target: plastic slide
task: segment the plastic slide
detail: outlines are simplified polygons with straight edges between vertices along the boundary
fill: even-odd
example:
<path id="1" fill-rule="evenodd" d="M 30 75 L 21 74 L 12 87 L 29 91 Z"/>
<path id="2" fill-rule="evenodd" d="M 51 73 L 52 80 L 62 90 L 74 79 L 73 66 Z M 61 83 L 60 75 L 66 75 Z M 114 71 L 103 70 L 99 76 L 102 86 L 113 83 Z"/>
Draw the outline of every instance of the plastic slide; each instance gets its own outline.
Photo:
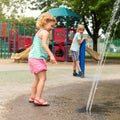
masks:
<path id="1" fill-rule="evenodd" d="M 32 46 L 29 47 L 22 52 L 18 53 L 13 54 L 15 53 L 13 53 L 11 56 L 11 60 L 12 59 L 16 61 L 23 61 L 21 60 L 25 61 L 23 60 L 28 60 L 28 55 L 30 51 L 31 47 Z"/>
<path id="2" fill-rule="evenodd" d="M 86 50 L 89 55 L 90 53 L 90 56 L 94 59 L 98 61 L 101 60 L 100 54 L 95 51 L 92 49 L 86 46 Z"/>

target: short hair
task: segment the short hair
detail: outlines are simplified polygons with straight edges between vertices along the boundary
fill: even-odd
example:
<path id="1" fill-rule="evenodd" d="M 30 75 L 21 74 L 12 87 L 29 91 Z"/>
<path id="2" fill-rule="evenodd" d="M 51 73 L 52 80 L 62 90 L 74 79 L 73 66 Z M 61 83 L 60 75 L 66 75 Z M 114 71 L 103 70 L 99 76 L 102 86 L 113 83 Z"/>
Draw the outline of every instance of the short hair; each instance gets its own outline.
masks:
<path id="1" fill-rule="evenodd" d="M 52 21 L 56 23 L 56 18 L 52 15 L 47 12 L 43 13 L 39 16 L 39 17 L 36 23 L 36 27 L 38 27 L 36 28 L 45 27 L 43 26 L 50 22 Z"/>
<path id="2" fill-rule="evenodd" d="M 82 28 L 83 32 L 85 28 L 83 24 L 78 24 L 77 31 L 78 33 L 80 29 L 81 30 Z"/>

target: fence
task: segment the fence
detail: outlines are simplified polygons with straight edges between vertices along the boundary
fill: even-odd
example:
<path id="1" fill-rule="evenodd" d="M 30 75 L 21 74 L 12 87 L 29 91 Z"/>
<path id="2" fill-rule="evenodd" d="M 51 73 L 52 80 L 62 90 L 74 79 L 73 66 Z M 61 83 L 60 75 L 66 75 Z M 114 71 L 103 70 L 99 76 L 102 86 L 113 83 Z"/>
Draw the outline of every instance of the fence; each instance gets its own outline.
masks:
<path id="1" fill-rule="evenodd" d="M 29 34 L 28 36 L 28 32 L 30 34 L 30 32 L 29 28 L 27 28 L 23 26 L 24 27 L 17 25 L 17 26 L 14 24 L 9 23 L 11 22 L 5 23 L 0 22 L 0 58 L 5 58 L 3 59 L 10 58 L 12 53 L 17 53 L 27 48 L 32 44 L 33 38 L 35 33 L 35 28 L 34 30 L 31 28 L 34 32 L 33 34 L 32 32 L 30 36 Z"/>
<path id="2" fill-rule="evenodd" d="M 0 22 L 0 58 L 5 58 L 3 59 L 10 58 L 12 53 L 18 53 L 29 47 L 32 43 L 35 32 L 35 29 L 29 27 L 29 28 L 22 26 L 16 25 L 9 23 L 11 22 L 5 23 Z M 51 43 L 51 44 L 50 48 L 52 52 L 53 52 L 55 56 L 58 61 L 64 61 L 66 60 L 66 56 L 68 57 L 68 61 L 72 61 L 72 60 L 70 52 L 70 47 L 72 40 L 73 37 L 75 32 L 75 29 L 69 29 L 68 32 L 68 44 L 66 47 L 66 29 L 64 28 L 56 28 L 55 27 L 53 36 L 54 40 Z M 116 39 L 118 40 L 113 40 L 111 44 L 109 44 L 109 51 L 110 53 L 114 53 L 119 54 L 120 52 L 120 39 Z M 98 40 L 98 52 L 100 53 L 103 48 L 104 44 L 105 44 L 104 40 Z M 86 42 L 87 46 L 91 48 L 93 47 L 93 43 L 91 39 Z M 33 31 L 31 33 L 28 31 L 32 29 Z M 67 52 L 68 50 L 68 54 Z"/>

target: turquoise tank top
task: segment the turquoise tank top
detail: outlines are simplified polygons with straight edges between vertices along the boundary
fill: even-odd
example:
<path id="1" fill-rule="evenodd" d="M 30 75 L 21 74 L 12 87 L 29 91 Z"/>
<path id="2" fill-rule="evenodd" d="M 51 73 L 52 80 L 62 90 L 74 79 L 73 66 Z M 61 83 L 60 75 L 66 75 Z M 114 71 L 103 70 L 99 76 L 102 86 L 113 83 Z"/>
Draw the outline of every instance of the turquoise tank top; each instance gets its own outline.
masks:
<path id="1" fill-rule="evenodd" d="M 41 31 L 38 31 L 35 36 L 33 42 L 29 55 L 29 59 L 30 58 L 42 59 L 47 60 L 48 56 L 47 52 L 42 48 L 42 40 L 39 38 L 38 33 Z M 46 43 L 48 47 L 49 43 L 49 42 Z"/>

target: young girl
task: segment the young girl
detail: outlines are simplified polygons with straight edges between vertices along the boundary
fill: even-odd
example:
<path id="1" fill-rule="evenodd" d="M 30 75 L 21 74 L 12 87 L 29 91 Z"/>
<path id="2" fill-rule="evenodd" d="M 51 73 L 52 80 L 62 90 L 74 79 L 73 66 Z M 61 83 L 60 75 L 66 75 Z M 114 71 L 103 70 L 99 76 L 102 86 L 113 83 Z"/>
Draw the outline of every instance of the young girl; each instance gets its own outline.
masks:
<path id="1" fill-rule="evenodd" d="M 84 27 L 84 25 L 80 24 L 79 23 L 77 30 L 77 31 L 73 39 L 70 50 L 71 50 L 73 63 L 73 76 L 78 76 L 82 78 L 84 77 L 84 76 L 81 70 L 79 63 L 79 51 L 80 45 L 84 40 L 88 40 L 88 38 L 87 37 L 83 37 Z M 77 68 L 78 72 L 77 74 L 76 70 Z"/>
<path id="2" fill-rule="evenodd" d="M 55 57 L 53 55 L 48 46 L 49 40 L 50 35 L 49 34 L 53 27 L 55 26 L 56 22 L 56 18 L 54 17 L 50 14 L 46 12 L 46 13 L 41 14 L 37 21 L 36 25 L 39 29 L 34 38 L 34 39 L 31 50 L 29 54 L 29 57 L 28 61 L 31 72 L 34 74 L 34 82 L 33 82 L 31 95 L 29 99 L 30 104 L 31 102 L 35 104 L 36 105 L 41 106 L 45 106 L 49 105 L 48 102 L 43 99 L 42 98 L 42 94 L 46 79 L 46 74 L 47 68 L 46 61 L 49 55 L 50 61 L 52 63 L 56 63 Z"/>

